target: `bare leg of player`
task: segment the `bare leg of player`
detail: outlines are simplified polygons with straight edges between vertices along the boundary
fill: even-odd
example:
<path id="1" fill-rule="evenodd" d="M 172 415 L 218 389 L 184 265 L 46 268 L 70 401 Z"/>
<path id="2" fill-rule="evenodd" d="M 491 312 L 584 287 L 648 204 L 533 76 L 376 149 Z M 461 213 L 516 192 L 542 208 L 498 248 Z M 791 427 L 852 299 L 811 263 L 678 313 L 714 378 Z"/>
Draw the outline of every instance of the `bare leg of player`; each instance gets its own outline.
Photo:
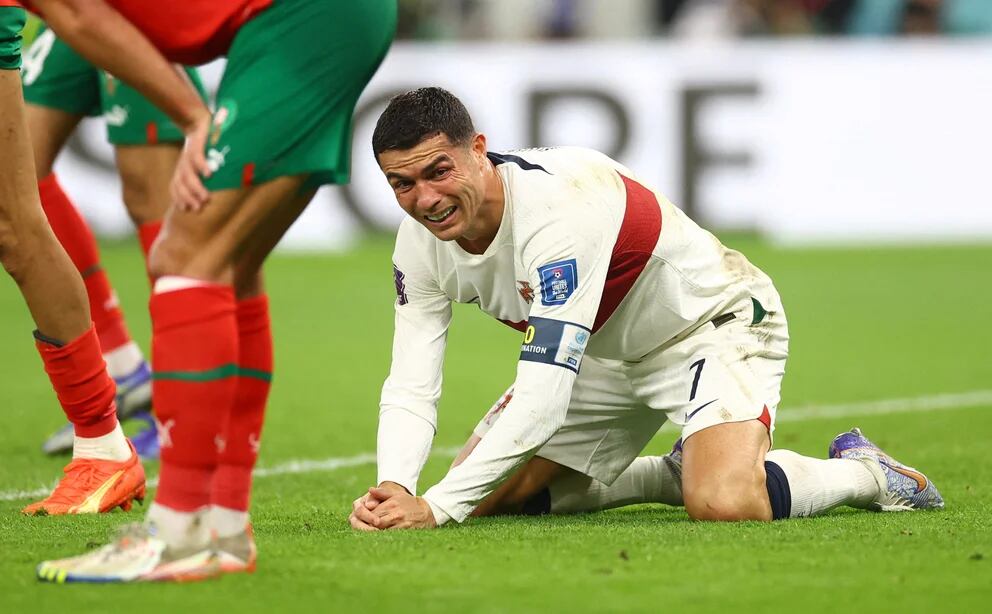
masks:
<path id="1" fill-rule="evenodd" d="M 89 456 L 75 460 L 67 467 L 65 476 L 51 496 L 24 509 L 28 513 L 71 513 L 105 511 L 118 506 L 129 507 L 131 500 L 144 494 L 144 471 L 125 439 L 116 418 L 113 381 L 108 377 L 90 317 L 84 286 L 70 259 L 61 247 L 46 220 L 39 201 L 31 147 L 27 131 L 19 73 L 0 69 L 0 214 L 0 260 L 19 288 L 35 322 L 37 346 L 55 390 L 69 419 L 74 425 L 78 444 Z M 89 495 L 105 486 L 107 490 L 94 501 Z"/>
<path id="2" fill-rule="evenodd" d="M 27 123 L 31 137 L 42 207 L 52 229 L 83 279 L 95 328 L 109 373 L 117 385 L 118 414 L 121 418 L 140 417 L 150 424 L 151 374 L 141 350 L 131 337 L 109 277 L 101 266 L 98 246 L 91 230 L 59 182 L 53 170 L 54 162 L 83 116 L 35 104 L 28 104 L 26 108 Z M 118 152 L 119 167 L 129 170 L 122 174 L 126 203 L 150 221 L 160 220 L 167 205 L 168 182 L 180 150 L 177 144 L 171 145 L 125 147 L 126 153 Z M 50 455 L 72 451 L 74 439 L 71 424 L 46 439 L 43 450 Z M 136 435 L 134 443 L 140 455 L 147 457 L 158 457 L 154 428 L 148 428 Z M 152 196 L 153 189 L 165 190 L 164 195 Z M 137 171 L 140 164 L 147 166 L 144 173 Z"/>
<path id="3" fill-rule="evenodd" d="M 768 520 L 817 515 L 842 505 L 863 508 L 882 509 L 886 506 L 913 509 L 943 506 L 939 494 L 923 475 L 886 457 L 857 431 L 843 434 L 835 440 L 836 453 L 829 459 L 814 459 L 786 450 L 768 451 L 770 443 L 766 426 L 757 420 L 709 427 L 690 436 L 684 444 L 683 485 L 686 510 L 693 519 L 723 521 L 752 520 Z M 890 470 L 896 464 L 903 472 Z M 910 482 L 913 488 L 907 489 L 903 482 Z M 902 480 L 888 478 L 900 475 Z"/>

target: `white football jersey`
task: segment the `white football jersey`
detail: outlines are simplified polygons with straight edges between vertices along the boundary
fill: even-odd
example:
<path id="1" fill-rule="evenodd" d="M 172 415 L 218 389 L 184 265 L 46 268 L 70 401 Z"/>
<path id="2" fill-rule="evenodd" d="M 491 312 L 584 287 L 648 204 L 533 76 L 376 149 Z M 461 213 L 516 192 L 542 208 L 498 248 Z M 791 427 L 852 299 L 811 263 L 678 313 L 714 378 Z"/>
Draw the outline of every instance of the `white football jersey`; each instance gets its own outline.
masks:
<path id="1" fill-rule="evenodd" d="M 550 438 L 563 422 L 574 377 L 580 376 L 582 355 L 633 362 L 677 340 L 753 296 L 772 311 L 780 308 L 778 295 L 767 276 L 694 223 L 666 199 L 640 183 L 628 169 L 604 155 L 588 149 L 567 147 L 489 154 L 504 184 L 505 207 L 498 234 L 483 254 L 468 254 L 455 241 L 441 242 L 413 218 L 405 219 L 399 229 L 393 258 L 397 295 L 392 367 L 382 392 L 379 440 L 379 481 L 396 481 L 414 492 L 436 428 L 436 412 L 451 302 L 476 303 L 484 312 L 525 333 L 512 399 L 499 420 L 465 462 L 424 494 L 439 521 L 464 519 L 485 496 Z"/>

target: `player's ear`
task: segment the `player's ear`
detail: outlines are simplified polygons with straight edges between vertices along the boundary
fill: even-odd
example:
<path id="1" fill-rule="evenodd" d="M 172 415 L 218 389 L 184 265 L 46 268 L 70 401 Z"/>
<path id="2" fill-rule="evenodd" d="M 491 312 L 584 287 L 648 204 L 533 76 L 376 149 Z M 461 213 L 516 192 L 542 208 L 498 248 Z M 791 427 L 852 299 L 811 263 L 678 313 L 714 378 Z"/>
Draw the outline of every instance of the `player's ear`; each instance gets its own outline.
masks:
<path id="1" fill-rule="evenodd" d="M 486 136 L 481 133 L 476 133 L 472 140 L 471 147 L 474 154 L 482 159 L 486 159 L 487 149 Z"/>

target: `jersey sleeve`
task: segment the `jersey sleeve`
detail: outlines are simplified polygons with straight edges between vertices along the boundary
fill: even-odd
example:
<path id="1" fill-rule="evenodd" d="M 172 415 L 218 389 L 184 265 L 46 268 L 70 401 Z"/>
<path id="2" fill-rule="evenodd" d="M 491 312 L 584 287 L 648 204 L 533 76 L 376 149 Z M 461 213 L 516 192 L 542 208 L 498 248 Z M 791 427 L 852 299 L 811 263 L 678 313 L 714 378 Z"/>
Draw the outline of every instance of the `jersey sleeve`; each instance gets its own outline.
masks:
<path id="1" fill-rule="evenodd" d="M 462 464 L 452 469 L 444 479 L 423 494 L 440 525 L 450 518 L 462 522 L 479 503 L 533 456 L 564 424 L 572 390 L 600 303 L 618 225 L 604 199 L 613 198 L 612 190 L 562 191 L 558 198 L 575 198 L 575 206 L 535 208 L 539 215 L 515 217 L 514 224 L 527 229 L 518 242 L 519 257 L 534 287 L 540 289 L 532 304 L 518 364 L 513 396 L 498 420 Z"/>
<path id="2" fill-rule="evenodd" d="M 451 317 L 450 299 L 440 290 L 433 267 L 426 251 L 433 248 L 416 241 L 412 233 L 401 230 L 398 235 L 393 264 L 396 294 L 391 368 L 381 393 L 377 447 L 378 482 L 393 481 L 416 493 L 417 481 L 429 454 L 437 423 L 437 405 L 441 392 L 443 362 L 447 332 Z"/>

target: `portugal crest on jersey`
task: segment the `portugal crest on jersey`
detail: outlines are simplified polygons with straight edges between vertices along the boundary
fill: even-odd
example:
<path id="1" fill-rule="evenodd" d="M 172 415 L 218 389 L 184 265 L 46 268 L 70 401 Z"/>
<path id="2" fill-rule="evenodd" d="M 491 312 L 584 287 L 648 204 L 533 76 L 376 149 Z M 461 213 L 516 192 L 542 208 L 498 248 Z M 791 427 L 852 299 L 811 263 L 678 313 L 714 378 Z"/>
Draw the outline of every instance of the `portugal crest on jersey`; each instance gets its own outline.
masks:
<path id="1" fill-rule="evenodd" d="M 518 281 L 517 282 L 520 287 L 518 288 L 518 292 L 523 300 L 528 304 L 531 304 L 533 302 L 535 295 L 534 289 L 530 285 L 528 281 Z"/>
<path id="2" fill-rule="evenodd" d="M 538 269 L 541 284 L 542 304 L 546 306 L 563 305 L 577 288 L 577 267 L 575 258 L 544 265 Z"/>

